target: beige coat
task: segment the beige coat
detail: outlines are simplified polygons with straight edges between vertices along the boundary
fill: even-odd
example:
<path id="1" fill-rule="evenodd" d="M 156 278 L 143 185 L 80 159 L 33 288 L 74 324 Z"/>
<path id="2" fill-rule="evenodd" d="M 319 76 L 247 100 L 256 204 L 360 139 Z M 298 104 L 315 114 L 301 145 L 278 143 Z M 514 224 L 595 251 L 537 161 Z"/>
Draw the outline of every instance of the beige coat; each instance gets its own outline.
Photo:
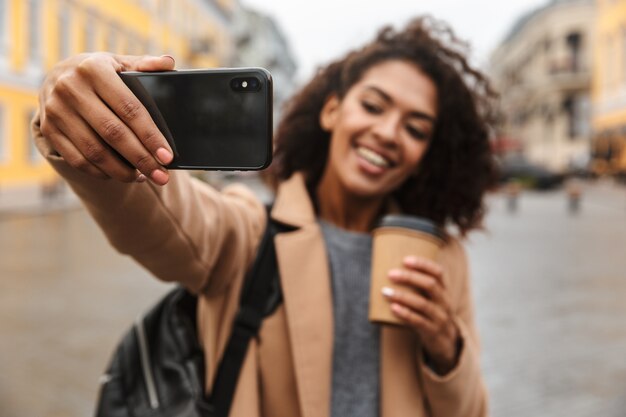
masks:
<path id="1" fill-rule="evenodd" d="M 73 169 L 55 153 L 40 133 L 36 118 L 33 126 L 38 148 L 57 171 L 68 181 L 116 249 L 131 256 L 162 280 L 180 282 L 200 295 L 199 312 L 199 330 L 205 351 L 208 381 L 212 380 L 217 361 L 223 351 L 238 304 L 238 297 L 245 271 L 253 258 L 266 222 L 265 206 L 243 185 L 233 185 L 219 192 L 182 172 L 171 172 L 171 182 L 163 188 L 149 184 L 127 184 L 90 178 Z M 243 366 L 231 413 L 232 417 L 329 417 L 333 336 L 332 296 L 328 265 L 322 234 L 301 176 L 297 175 L 281 185 L 271 216 L 277 220 L 298 227 L 296 231 L 280 234 L 275 238 L 284 302 L 263 324 L 258 339 L 252 341 Z M 479 367 L 478 347 L 465 253 L 461 245 L 453 240 L 443 251 L 441 259 L 457 322 L 465 343 L 457 367 L 444 377 L 438 376 L 425 366 L 417 338 L 410 329 L 383 328 L 381 335 L 381 417 L 431 416 L 436 417 L 478 417 L 487 415 L 487 397 Z"/>

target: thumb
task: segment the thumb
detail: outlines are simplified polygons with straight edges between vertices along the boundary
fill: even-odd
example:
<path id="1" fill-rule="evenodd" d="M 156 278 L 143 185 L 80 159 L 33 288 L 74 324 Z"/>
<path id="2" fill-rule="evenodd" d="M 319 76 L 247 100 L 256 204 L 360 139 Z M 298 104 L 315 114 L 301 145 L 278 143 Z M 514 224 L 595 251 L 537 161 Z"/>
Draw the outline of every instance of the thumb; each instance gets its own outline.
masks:
<path id="1" fill-rule="evenodd" d="M 175 59 L 170 55 L 163 55 L 159 57 L 155 56 L 121 56 L 117 57 L 118 61 L 122 66 L 124 71 L 137 71 L 144 72 L 173 70 L 175 67 Z"/>

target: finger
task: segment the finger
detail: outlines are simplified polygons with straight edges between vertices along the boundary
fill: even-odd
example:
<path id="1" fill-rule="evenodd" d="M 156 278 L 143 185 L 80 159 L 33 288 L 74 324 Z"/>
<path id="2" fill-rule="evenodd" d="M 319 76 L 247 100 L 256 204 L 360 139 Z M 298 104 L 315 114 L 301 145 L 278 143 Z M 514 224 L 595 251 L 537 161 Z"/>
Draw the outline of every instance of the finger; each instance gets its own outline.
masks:
<path id="1" fill-rule="evenodd" d="M 94 177 L 101 179 L 110 179 L 110 177 L 86 159 L 83 155 L 66 136 L 59 131 L 49 127 L 50 131 L 45 136 L 51 142 L 52 146 L 63 159 L 72 167 Z"/>
<path id="2" fill-rule="evenodd" d="M 96 133 L 76 111 L 63 100 L 52 98 L 46 104 L 44 113 L 47 115 L 45 120 L 42 119 L 42 129 L 46 128 L 50 126 L 56 131 L 72 142 L 75 148 L 77 148 L 90 163 L 96 166 L 110 177 L 127 182 L 136 180 L 137 174 L 135 169 L 129 167 L 117 157 L 112 149 L 102 142 Z"/>
<path id="3" fill-rule="evenodd" d="M 396 303 L 391 304 L 391 309 L 394 314 L 409 325 L 414 328 L 420 333 L 424 332 L 428 334 L 435 334 L 437 330 L 433 323 L 423 316 L 415 313 L 406 307 Z"/>
<path id="4" fill-rule="evenodd" d="M 150 143 L 155 139 L 163 135 L 154 124 L 152 119 L 144 106 L 140 102 L 142 112 L 148 115 L 149 120 L 148 125 L 142 124 L 142 120 L 138 117 L 137 124 L 123 118 L 148 149 L 152 152 L 163 165 L 169 164 L 173 158 L 171 147 L 167 141 L 158 143 Z M 170 55 L 163 55 L 159 57 L 155 56 L 121 56 L 117 57 L 118 61 L 122 66 L 122 70 L 127 71 L 154 72 L 152 71 L 170 71 L 175 69 L 175 59 Z M 113 108 L 118 115 L 128 113 L 132 120 L 133 108 L 139 101 L 137 100 L 133 103 L 121 103 L 119 109 Z M 121 88 L 134 96 L 134 95 L 125 85 Z M 103 92 L 109 92 L 106 88 Z"/>
<path id="5" fill-rule="evenodd" d="M 445 289 L 445 285 L 446 287 L 443 277 L 443 268 L 437 263 L 431 260 L 421 257 L 412 256 L 408 256 L 404 258 L 403 263 L 407 268 L 422 272 L 432 276 L 438 280 Z"/>
<path id="6" fill-rule="evenodd" d="M 413 311 L 414 313 L 422 315 L 428 320 L 435 323 L 444 322 L 446 319 L 446 314 L 437 304 L 430 300 L 415 292 L 398 290 L 388 287 L 384 287 L 382 291 L 383 294 L 390 302 L 398 304 Z"/>
<path id="7" fill-rule="evenodd" d="M 429 298 L 442 303 L 447 301 L 444 295 L 445 290 L 440 281 L 430 275 L 427 275 L 413 270 L 401 269 L 393 269 L 389 271 L 388 276 L 391 281 L 398 284 L 404 285 L 424 294 Z"/>
<path id="8" fill-rule="evenodd" d="M 55 120 L 55 123 L 61 133 L 66 137 L 71 137 L 74 145 L 85 158 L 88 161 L 110 177 L 123 182 L 132 182 L 136 181 L 139 174 L 135 169 L 130 167 L 119 158 L 110 147 L 101 140 L 93 129 L 76 113 L 68 108 L 63 111 L 64 117 Z"/>
<path id="9" fill-rule="evenodd" d="M 97 111 L 87 109 L 83 107 L 77 108 L 80 114 L 102 139 L 132 165 L 158 185 L 162 185 L 166 184 L 169 178 L 167 172 L 142 143 L 134 134 L 132 130 L 121 120 L 107 106 L 101 106 Z M 88 101 L 100 100 L 96 98 L 93 98 Z"/>
<path id="10" fill-rule="evenodd" d="M 137 138 L 159 163 L 165 165 L 171 162 L 173 158 L 172 151 L 166 139 L 156 126 L 147 110 L 115 72 L 127 69 L 147 68 L 167 68 L 166 63 L 171 67 L 172 60 L 159 58 L 160 67 L 150 64 L 152 58 L 138 59 L 132 62 L 116 61 L 113 66 L 103 65 L 99 59 L 85 59 L 79 66 L 78 70 L 84 78 L 88 80 L 90 85 L 98 98 L 102 100 L 129 129 L 135 138 L 127 138 L 127 140 Z M 118 133 L 117 122 L 111 121 L 114 128 L 113 133 Z M 128 134 L 124 129 L 120 129 L 122 138 Z M 85 114 L 81 114 L 85 119 L 89 120 Z M 138 167 L 142 172 L 149 174 L 144 170 Z M 107 137 L 102 137 L 109 142 Z"/>
<path id="11" fill-rule="evenodd" d="M 174 70 L 175 66 L 175 59 L 171 55 L 153 56 L 148 55 L 144 56 L 116 55 L 114 57 L 119 64 L 122 65 L 122 71 L 139 71 L 143 72 L 162 71 L 167 71 Z"/>
<path id="12" fill-rule="evenodd" d="M 109 54 L 94 54 L 83 60 L 74 69 L 59 76 L 55 83 L 54 92 L 47 97 L 46 108 L 50 113 L 54 112 L 56 101 L 66 103 L 76 111 L 95 131 L 100 137 L 133 166 L 138 168 L 141 172 L 152 179 L 154 183 L 161 185 L 167 183 L 168 179 L 167 173 L 162 169 L 161 165 L 132 132 L 110 109 L 109 103 L 104 102 L 94 91 L 95 85 L 99 83 L 123 83 L 117 74 L 115 70 L 123 67 Z M 151 119 L 147 116 L 148 120 L 158 132 Z M 166 143 L 165 139 L 161 135 L 162 141 Z"/>

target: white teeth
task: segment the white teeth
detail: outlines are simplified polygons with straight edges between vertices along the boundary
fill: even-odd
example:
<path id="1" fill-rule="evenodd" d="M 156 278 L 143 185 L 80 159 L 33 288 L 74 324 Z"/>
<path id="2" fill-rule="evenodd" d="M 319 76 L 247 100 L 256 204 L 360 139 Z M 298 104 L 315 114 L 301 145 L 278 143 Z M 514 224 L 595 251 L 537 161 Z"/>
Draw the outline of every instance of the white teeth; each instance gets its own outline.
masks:
<path id="1" fill-rule="evenodd" d="M 385 168 L 390 166 L 390 162 L 379 154 L 375 152 L 370 149 L 362 147 L 358 147 L 356 151 L 359 155 L 365 159 L 370 163 L 376 166 Z"/>

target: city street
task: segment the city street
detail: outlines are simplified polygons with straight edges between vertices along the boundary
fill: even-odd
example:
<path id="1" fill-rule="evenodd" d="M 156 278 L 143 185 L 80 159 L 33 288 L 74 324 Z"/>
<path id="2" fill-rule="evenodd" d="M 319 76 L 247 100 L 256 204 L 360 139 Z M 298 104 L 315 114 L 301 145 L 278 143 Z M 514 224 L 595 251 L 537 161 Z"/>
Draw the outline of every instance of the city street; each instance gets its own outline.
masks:
<path id="1" fill-rule="evenodd" d="M 520 195 L 517 212 L 509 212 L 505 195 L 495 194 L 488 199 L 490 209 L 485 232 L 471 234 L 467 246 L 471 264 L 478 325 L 482 344 L 482 365 L 490 393 L 491 415 L 495 417 L 623 417 L 626 413 L 626 187 L 606 182 L 584 184 L 579 213 L 569 213 L 566 193 L 561 190 L 542 193 L 526 191 Z M 151 278 L 147 272 L 109 247 L 104 237 L 82 209 L 74 208 L 42 213 L 0 215 L 0 417 L 83 417 L 92 414 L 100 376 L 118 339 L 139 313 L 170 287 Z"/>
<path id="2" fill-rule="evenodd" d="M 518 213 L 508 213 L 505 200 L 500 195 L 490 199 L 490 214 L 487 220 L 488 234 L 474 234 L 469 246 L 477 308 L 477 314 L 483 349 L 483 367 L 490 390 L 493 417 L 521 416 L 546 417 L 561 416 L 576 417 L 606 416 L 619 417 L 626 414 L 626 189 L 603 183 L 594 186 L 584 186 L 580 213 L 568 215 L 566 195 L 563 191 L 544 193 L 525 193 L 520 197 Z"/>

